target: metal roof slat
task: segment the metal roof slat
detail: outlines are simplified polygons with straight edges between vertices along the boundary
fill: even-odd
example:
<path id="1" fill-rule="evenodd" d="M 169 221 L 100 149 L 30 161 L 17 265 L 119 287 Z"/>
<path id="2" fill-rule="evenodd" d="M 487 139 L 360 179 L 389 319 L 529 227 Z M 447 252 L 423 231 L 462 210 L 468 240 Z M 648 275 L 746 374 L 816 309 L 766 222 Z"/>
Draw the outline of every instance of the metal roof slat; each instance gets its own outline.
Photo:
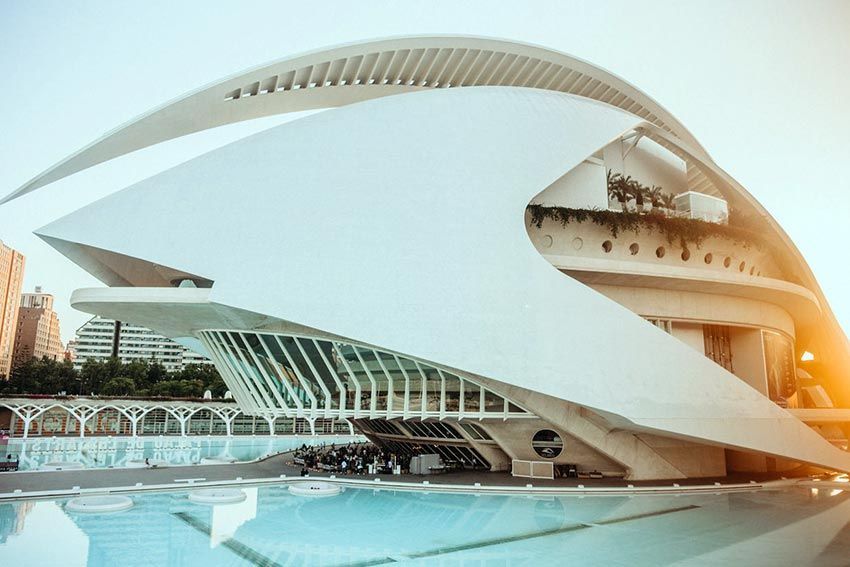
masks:
<path id="1" fill-rule="evenodd" d="M 539 85 L 544 75 L 553 67 L 553 63 L 540 60 L 540 63 L 529 76 L 526 82 L 526 86 L 534 88 L 538 88 Z"/>
<path id="2" fill-rule="evenodd" d="M 385 51 L 380 54 L 373 71 L 373 79 L 375 84 L 383 84 L 391 62 L 395 55 L 395 50 L 390 51 Z"/>
<path id="3" fill-rule="evenodd" d="M 360 84 L 368 84 L 380 54 L 377 51 L 364 55 L 364 59 L 358 71 L 357 78 L 360 82 Z"/>
<path id="4" fill-rule="evenodd" d="M 410 53 L 405 63 L 400 72 L 399 77 L 403 84 L 409 84 L 413 82 L 414 71 L 418 68 L 420 62 L 425 53 L 425 48 L 418 48 L 410 51 Z"/>
<path id="5" fill-rule="evenodd" d="M 500 65 L 506 56 L 506 52 L 496 52 L 494 51 L 492 55 L 485 65 L 479 76 L 476 80 L 476 85 L 484 85 L 488 84 L 493 75 Z"/>
<path id="6" fill-rule="evenodd" d="M 521 55 L 516 58 L 512 64 L 503 75 L 501 83 L 504 85 L 509 85 L 513 86 L 514 80 L 518 77 L 522 70 L 528 63 L 531 59 L 529 56 Z"/>
<path id="7" fill-rule="evenodd" d="M 542 60 L 534 58 L 530 58 L 522 68 L 513 82 L 513 86 L 519 86 L 524 87 L 528 86 L 528 81 L 530 77 L 540 64 Z"/>
<path id="8" fill-rule="evenodd" d="M 516 53 L 506 53 L 504 58 L 501 61 L 489 79 L 487 85 L 495 85 L 502 84 L 502 79 L 506 72 L 514 63 L 518 56 Z"/>
<path id="9" fill-rule="evenodd" d="M 460 62 L 469 50 L 462 48 L 459 49 L 454 49 L 440 73 L 437 79 L 440 88 L 449 86 L 453 86 L 451 82 L 451 78 Z"/>
<path id="10" fill-rule="evenodd" d="M 478 84 L 478 81 L 485 69 L 488 63 L 493 58 L 494 52 L 492 51 L 480 51 L 474 62 L 470 67 L 466 75 L 461 80 L 461 85 L 469 86 Z"/>
<path id="11" fill-rule="evenodd" d="M 466 54 L 462 57 L 457 66 L 449 81 L 453 85 L 462 86 L 463 80 L 466 76 L 481 52 L 479 49 L 471 49 L 466 51 Z"/>

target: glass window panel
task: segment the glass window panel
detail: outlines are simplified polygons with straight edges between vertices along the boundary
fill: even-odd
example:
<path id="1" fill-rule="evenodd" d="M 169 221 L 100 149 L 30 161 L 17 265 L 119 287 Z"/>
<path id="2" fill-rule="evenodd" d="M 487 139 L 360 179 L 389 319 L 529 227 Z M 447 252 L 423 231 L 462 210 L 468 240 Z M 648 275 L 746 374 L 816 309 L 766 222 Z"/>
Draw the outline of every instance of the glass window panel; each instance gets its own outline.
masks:
<path id="1" fill-rule="evenodd" d="M 282 336 L 278 338 L 291 360 L 297 370 L 296 377 L 303 379 L 306 387 L 317 401 L 319 407 L 324 407 L 324 403 L 325 397 L 320 383 L 310 369 L 297 346 L 293 337 L 288 337 Z"/>
<path id="2" fill-rule="evenodd" d="M 285 357 L 280 345 L 274 336 L 268 335 L 259 335 L 259 338 L 274 358 L 277 371 L 274 376 L 282 376 L 288 383 L 302 404 L 309 406 L 310 402 L 300 383 Z M 287 389 L 281 383 L 280 390 L 284 394 L 288 404 L 291 399 Z M 294 400 L 290 407 L 296 407 Z"/>
<path id="3" fill-rule="evenodd" d="M 417 413 L 421 412 L 422 406 L 422 377 L 418 370 L 414 367 L 412 371 L 408 370 L 408 374 L 410 378 L 409 393 L 409 411 L 412 412 Z"/>
<path id="4" fill-rule="evenodd" d="M 340 390 L 337 382 L 331 374 L 327 366 L 322 359 L 316 345 L 312 340 L 302 339 L 297 339 L 298 343 L 303 349 L 316 372 L 323 383 L 330 393 L 330 408 L 335 409 L 339 408 Z M 330 344 L 326 343 L 324 348 L 328 349 L 324 354 L 329 355 Z M 319 343 L 320 348 L 323 346 Z"/>
<path id="5" fill-rule="evenodd" d="M 420 363 L 423 373 L 426 377 L 425 401 L 426 405 L 425 410 L 429 412 L 438 412 L 440 409 L 441 385 L 441 379 L 436 369 Z"/>
<path id="6" fill-rule="evenodd" d="M 458 412 L 460 404 L 460 379 L 456 376 L 452 374 L 444 372 L 445 380 L 446 378 L 445 391 L 446 398 L 445 401 L 445 408 L 446 412 Z"/>
<path id="7" fill-rule="evenodd" d="M 378 352 L 381 361 L 387 373 L 392 380 L 392 385 L 391 392 L 388 391 L 388 396 L 392 396 L 392 408 L 393 412 L 401 412 L 404 407 L 404 396 L 405 378 L 394 356 L 388 353 Z"/>
<path id="8" fill-rule="evenodd" d="M 504 399 L 496 394 L 492 392 L 485 390 L 485 404 L 484 411 L 490 413 L 504 413 Z"/>
<path id="9" fill-rule="evenodd" d="M 376 410 L 381 411 L 387 411 L 388 379 L 377 360 L 376 353 L 368 349 L 358 348 L 357 351 L 365 365 L 364 371 L 367 375 L 367 380 L 371 389 L 373 380 L 375 381 L 376 395 Z"/>
<path id="10" fill-rule="evenodd" d="M 266 376 L 262 377 L 258 376 L 258 381 L 257 388 L 262 387 L 267 394 L 275 403 L 275 408 L 279 405 L 275 391 L 288 407 L 295 408 L 296 406 L 292 397 L 283 386 L 279 377 L 279 371 L 275 362 L 269 359 L 268 353 L 263 348 L 263 343 L 260 336 L 255 334 L 249 334 L 244 336 L 244 341 L 239 341 L 245 349 L 250 349 L 256 359 L 251 358 L 251 353 L 245 351 L 243 355 L 253 365 L 259 363 L 260 369 Z"/>
<path id="11" fill-rule="evenodd" d="M 359 408 L 364 411 L 370 411 L 371 395 L 371 382 L 368 378 L 351 346 L 338 343 L 334 358 L 334 363 L 341 378 L 345 377 L 344 383 L 347 385 L 349 392 L 349 400 L 346 405 L 353 408 Z M 361 389 L 359 399 L 357 397 L 357 389 Z"/>
<path id="12" fill-rule="evenodd" d="M 479 386 L 468 381 L 466 381 L 464 385 L 464 412 L 470 413 L 480 411 L 480 388 Z"/>

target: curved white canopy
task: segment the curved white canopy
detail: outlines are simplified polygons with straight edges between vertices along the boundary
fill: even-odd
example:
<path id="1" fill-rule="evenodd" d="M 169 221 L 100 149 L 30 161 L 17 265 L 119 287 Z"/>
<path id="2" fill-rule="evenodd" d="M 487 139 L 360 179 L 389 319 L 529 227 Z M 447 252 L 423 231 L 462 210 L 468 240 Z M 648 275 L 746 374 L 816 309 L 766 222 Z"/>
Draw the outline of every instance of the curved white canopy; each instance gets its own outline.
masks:
<path id="1" fill-rule="evenodd" d="M 701 149 L 695 138 L 672 115 L 639 89 L 599 67 L 562 53 L 541 47 L 504 40 L 459 36 L 423 36 L 394 38 L 354 43 L 278 60 L 221 80 L 169 102 L 121 126 L 43 172 L 2 200 L 0 204 L 79 171 L 133 151 L 198 131 L 261 117 L 306 110 L 340 106 L 364 100 L 424 89 L 482 86 L 524 86 L 573 94 L 611 104 L 649 122 Z"/>
<path id="2" fill-rule="evenodd" d="M 579 97 L 535 89 L 482 88 L 437 90 L 360 103 L 291 122 L 210 152 L 86 207 L 38 231 L 48 241 L 85 245 L 214 279 L 209 302 L 288 321 L 573 402 L 670 436 L 747 449 L 850 471 L 850 457 L 730 373 L 675 338 L 647 324 L 639 316 L 554 269 L 529 242 L 524 225 L 524 211 L 529 199 L 611 141 L 648 123 L 632 115 Z M 399 123 L 417 136 L 399 135 Z"/>

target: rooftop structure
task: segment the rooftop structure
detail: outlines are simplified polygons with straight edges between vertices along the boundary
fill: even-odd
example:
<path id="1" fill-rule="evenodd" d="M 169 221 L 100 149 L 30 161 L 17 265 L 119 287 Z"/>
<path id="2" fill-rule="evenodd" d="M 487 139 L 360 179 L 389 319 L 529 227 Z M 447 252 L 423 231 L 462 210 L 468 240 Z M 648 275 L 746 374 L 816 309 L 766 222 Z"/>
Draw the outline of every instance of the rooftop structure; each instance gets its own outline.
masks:
<path id="1" fill-rule="evenodd" d="M 266 418 L 350 419 L 373 440 L 399 453 L 426 443 L 499 471 L 529 459 L 638 479 L 716 476 L 729 472 L 783 470 L 801 463 L 850 472 L 850 455 L 833 445 L 834 431 L 799 414 L 824 403 L 848 403 L 849 346 L 805 260 L 769 213 L 715 162 L 679 122 L 637 88 L 588 63 L 542 48 L 492 39 L 441 36 L 400 38 L 353 44 L 276 61 L 195 91 L 124 125 L 38 176 L 7 199 L 125 153 L 199 130 L 269 115 L 318 108 L 329 110 L 264 131 L 170 169 L 41 228 L 36 234 L 109 286 L 75 291 L 72 305 L 99 316 L 138 322 L 212 359 L 245 414 Z M 696 193 L 721 200 L 749 224 L 706 223 L 670 214 L 674 195 Z M 806 350 L 818 361 L 817 373 L 796 367 Z M 124 230 L 129 217 L 149 237 L 141 240 Z M 623 210 L 606 210 L 613 198 Z"/>

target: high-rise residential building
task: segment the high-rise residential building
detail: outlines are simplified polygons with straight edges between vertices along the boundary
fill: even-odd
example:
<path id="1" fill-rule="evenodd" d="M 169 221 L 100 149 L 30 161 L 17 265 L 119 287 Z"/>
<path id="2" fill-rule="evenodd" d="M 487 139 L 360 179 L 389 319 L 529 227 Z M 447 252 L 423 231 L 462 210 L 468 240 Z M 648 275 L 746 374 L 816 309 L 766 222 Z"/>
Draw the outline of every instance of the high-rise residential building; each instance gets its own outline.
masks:
<path id="1" fill-rule="evenodd" d="M 17 320 L 17 327 L 13 355 L 13 363 L 18 364 L 33 358 L 40 359 L 45 357 L 58 361 L 64 359 L 64 348 L 62 344 L 60 332 L 60 325 L 57 313 L 53 310 L 54 298 L 51 294 L 43 293 L 41 287 L 37 286 L 34 293 L 23 293 L 21 297 L 21 303 Z"/>
<path id="2" fill-rule="evenodd" d="M 94 317 L 77 330 L 74 345 L 75 356 L 73 360 L 75 369 L 81 369 L 87 360 L 104 360 L 116 355 L 122 362 L 130 362 L 135 360 L 154 361 L 161 363 L 168 371 L 178 371 L 190 364 L 212 364 L 210 360 L 147 328 L 133 324 L 100 317 Z"/>
<path id="3" fill-rule="evenodd" d="M 0 242 L 0 379 L 9 377 L 12 362 L 21 292 L 25 265 L 25 258 L 22 254 Z"/>

